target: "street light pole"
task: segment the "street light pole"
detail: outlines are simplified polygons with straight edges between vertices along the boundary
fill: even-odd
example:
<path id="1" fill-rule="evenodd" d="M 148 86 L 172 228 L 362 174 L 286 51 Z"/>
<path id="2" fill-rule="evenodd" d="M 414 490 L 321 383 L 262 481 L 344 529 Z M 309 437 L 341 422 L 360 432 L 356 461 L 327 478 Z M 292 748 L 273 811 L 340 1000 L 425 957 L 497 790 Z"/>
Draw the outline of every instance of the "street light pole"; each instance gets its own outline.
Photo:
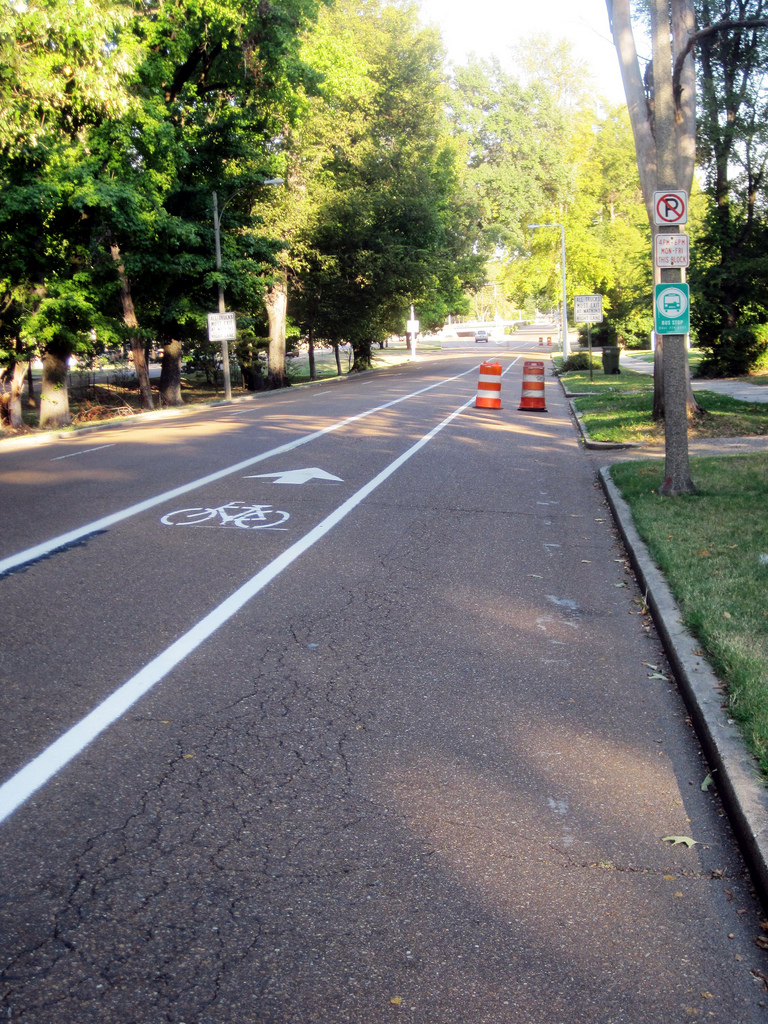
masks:
<path id="1" fill-rule="evenodd" d="M 247 189 L 243 188 L 232 193 L 224 203 L 219 212 L 217 194 L 214 190 L 212 193 L 216 265 L 217 271 L 221 271 L 220 216 L 230 201 Z M 222 337 L 221 344 L 224 384 L 225 400 L 231 400 L 231 385 L 228 346 L 227 340 Z M 218 290 L 218 312 L 225 314 L 226 310 L 223 287 L 219 277 Z M 285 183 L 283 178 L 269 178 L 261 181 L 260 184 L 267 185 L 279 185 Z"/>
<path id="2" fill-rule="evenodd" d="M 561 233 L 562 261 L 561 259 L 562 279 L 562 345 L 563 359 L 567 359 L 570 354 L 567 330 L 567 306 L 566 283 L 566 259 L 565 236 L 564 224 L 556 223 L 549 224 L 530 224 L 526 226 L 530 229 L 560 227 Z"/>

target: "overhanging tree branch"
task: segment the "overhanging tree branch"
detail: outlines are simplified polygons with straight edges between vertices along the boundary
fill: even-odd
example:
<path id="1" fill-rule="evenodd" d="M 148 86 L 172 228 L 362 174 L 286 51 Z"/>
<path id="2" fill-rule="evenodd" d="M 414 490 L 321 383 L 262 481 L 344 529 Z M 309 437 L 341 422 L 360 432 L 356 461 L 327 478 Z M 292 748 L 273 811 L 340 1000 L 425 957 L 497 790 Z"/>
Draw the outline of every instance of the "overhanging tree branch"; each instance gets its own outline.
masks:
<path id="1" fill-rule="evenodd" d="M 675 97 L 679 97 L 681 86 L 681 76 L 683 72 L 683 66 L 686 58 L 692 51 L 698 42 L 715 34 L 738 28 L 768 28 L 768 19 L 727 19 L 700 29 L 695 32 L 690 33 L 686 44 L 677 56 L 674 64 L 673 81 L 673 88 Z"/>

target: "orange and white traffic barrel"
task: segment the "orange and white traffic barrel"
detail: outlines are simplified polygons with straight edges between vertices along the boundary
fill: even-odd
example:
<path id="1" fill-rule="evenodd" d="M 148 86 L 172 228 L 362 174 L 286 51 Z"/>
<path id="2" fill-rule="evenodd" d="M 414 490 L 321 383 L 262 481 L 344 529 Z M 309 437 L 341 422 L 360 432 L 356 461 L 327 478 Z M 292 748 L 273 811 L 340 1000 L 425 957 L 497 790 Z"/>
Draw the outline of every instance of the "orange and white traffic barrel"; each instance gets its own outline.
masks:
<path id="1" fill-rule="evenodd" d="M 542 347 L 543 345 L 543 336 L 540 336 L 539 339 L 539 346 Z"/>
<path id="2" fill-rule="evenodd" d="M 542 411 L 547 411 L 545 402 L 544 387 L 544 361 L 524 361 L 523 373 L 522 394 L 519 410 Z"/>
<path id="3" fill-rule="evenodd" d="M 476 408 L 501 409 L 501 380 L 502 366 L 497 362 L 486 361 L 481 364 L 478 383 L 478 389 L 476 399 Z"/>
<path id="4" fill-rule="evenodd" d="M 547 346 L 551 348 L 552 342 L 551 336 L 547 336 Z"/>

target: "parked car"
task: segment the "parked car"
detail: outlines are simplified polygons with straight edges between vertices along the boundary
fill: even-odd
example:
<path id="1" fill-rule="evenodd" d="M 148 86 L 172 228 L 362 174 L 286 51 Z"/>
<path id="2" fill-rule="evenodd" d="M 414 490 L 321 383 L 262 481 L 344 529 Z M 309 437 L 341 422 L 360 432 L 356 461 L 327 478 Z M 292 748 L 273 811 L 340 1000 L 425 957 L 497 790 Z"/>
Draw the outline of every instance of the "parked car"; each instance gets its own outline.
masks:
<path id="1" fill-rule="evenodd" d="M 487 343 L 489 340 L 489 333 L 485 330 L 478 330 L 475 335 L 475 343 Z"/>

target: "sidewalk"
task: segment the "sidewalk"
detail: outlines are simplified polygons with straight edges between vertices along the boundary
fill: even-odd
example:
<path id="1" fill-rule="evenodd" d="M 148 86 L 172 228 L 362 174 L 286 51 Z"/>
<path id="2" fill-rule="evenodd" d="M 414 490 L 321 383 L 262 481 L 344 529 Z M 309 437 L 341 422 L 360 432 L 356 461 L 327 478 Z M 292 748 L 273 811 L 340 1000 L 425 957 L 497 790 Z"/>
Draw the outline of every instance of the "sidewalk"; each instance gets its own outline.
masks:
<path id="1" fill-rule="evenodd" d="M 768 402 L 768 386 L 754 384 L 744 381 L 727 379 L 723 380 L 693 379 L 691 383 L 693 390 L 706 390 L 732 397 L 741 401 L 752 402 Z M 625 350 L 621 356 L 621 364 L 627 369 L 637 372 L 652 375 L 654 371 L 654 365 L 652 361 L 647 361 L 647 355 L 641 356 L 628 355 Z"/>

